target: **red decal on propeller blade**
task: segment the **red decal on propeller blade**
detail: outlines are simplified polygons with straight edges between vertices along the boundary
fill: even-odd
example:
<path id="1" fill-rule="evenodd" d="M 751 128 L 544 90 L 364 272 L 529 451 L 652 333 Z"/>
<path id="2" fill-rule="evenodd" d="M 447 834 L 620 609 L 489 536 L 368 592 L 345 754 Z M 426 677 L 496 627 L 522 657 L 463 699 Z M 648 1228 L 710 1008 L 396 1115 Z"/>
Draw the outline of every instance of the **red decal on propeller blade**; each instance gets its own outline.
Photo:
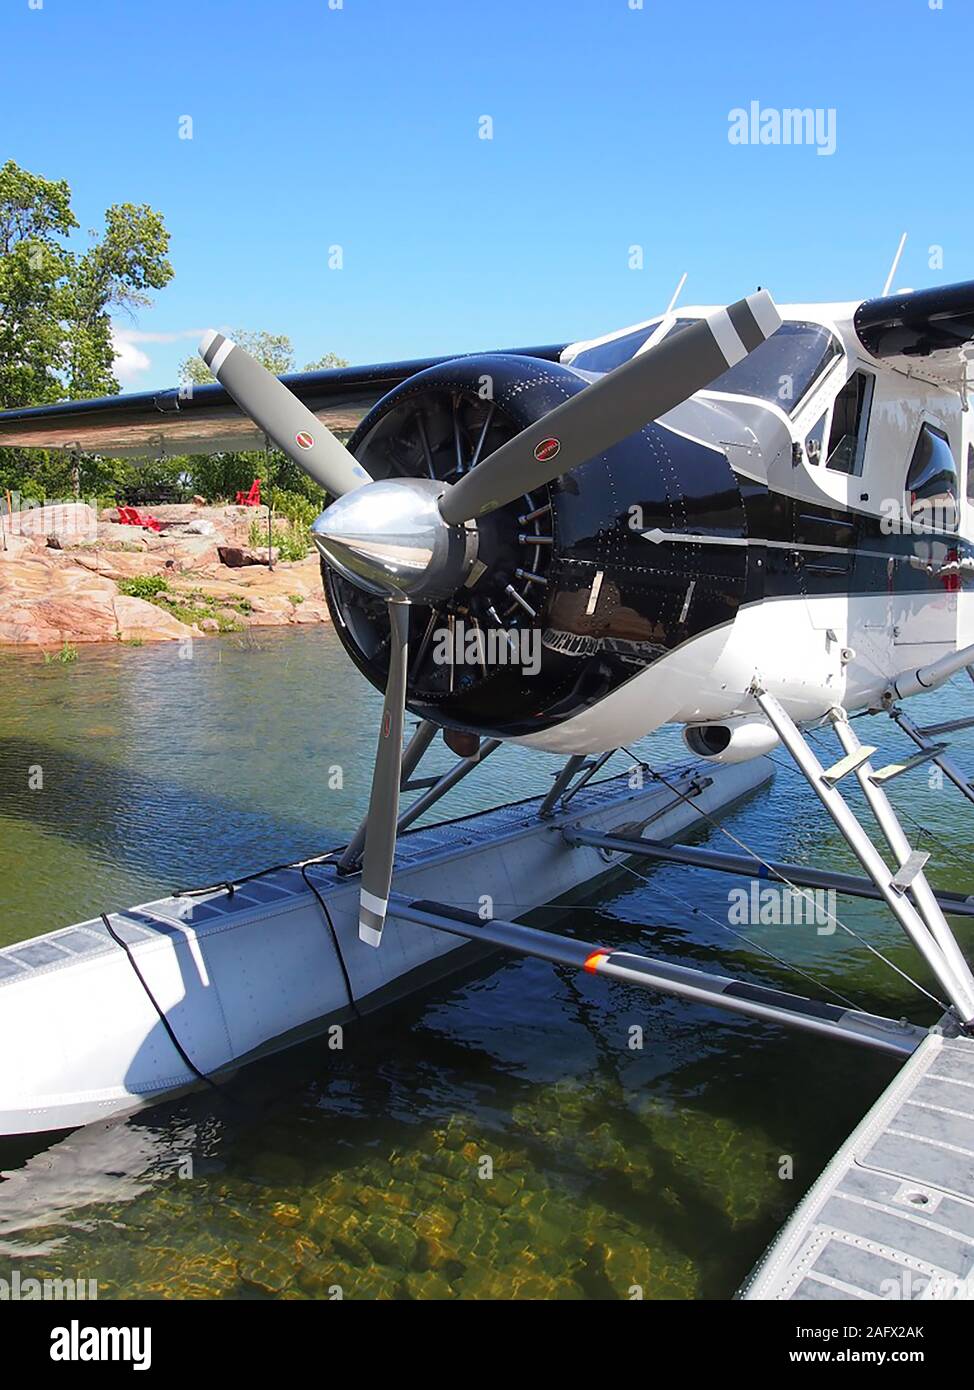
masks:
<path id="1" fill-rule="evenodd" d="M 559 439 L 552 437 L 548 437 L 537 444 L 534 449 L 534 455 L 537 461 L 542 462 L 548 461 L 556 456 L 560 450 L 561 445 Z"/>
<path id="2" fill-rule="evenodd" d="M 314 438 L 308 431 L 301 431 L 295 437 L 295 441 L 300 448 L 306 450 L 312 448 L 314 444 Z"/>

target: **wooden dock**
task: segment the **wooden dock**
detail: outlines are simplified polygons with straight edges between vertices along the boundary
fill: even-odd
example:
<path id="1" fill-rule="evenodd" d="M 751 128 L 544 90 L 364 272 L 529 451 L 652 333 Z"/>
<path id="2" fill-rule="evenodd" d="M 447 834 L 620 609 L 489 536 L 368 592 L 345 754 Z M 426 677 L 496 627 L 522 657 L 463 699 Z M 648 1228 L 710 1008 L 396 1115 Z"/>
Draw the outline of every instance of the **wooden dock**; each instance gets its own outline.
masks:
<path id="1" fill-rule="evenodd" d="M 829 1163 L 737 1295 L 746 1300 L 925 1300 L 974 1298 L 974 1040 L 962 1037 L 946 1018 L 924 1041 Z"/>

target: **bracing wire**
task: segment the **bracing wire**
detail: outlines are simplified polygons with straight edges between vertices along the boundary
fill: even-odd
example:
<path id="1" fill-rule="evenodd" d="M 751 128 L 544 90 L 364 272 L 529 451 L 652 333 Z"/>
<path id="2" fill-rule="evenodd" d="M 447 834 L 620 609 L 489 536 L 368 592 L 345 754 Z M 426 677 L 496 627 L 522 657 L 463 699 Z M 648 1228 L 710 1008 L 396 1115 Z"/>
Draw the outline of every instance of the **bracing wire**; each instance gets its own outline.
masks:
<path id="1" fill-rule="evenodd" d="M 799 887 L 724 825 L 714 816 L 697 805 L 690 796 L 683 793 L 668 780 L 665 775 L 650 767 L 640 759 L 629 749 L 623 746 L 623 750 L 640 766 L 644 767 L 651 776 L 669 789 L 682 801 L 691 806 L 696 813 L 733 842 L 758 864 L 768 870 L 774 880 L 782 882 L 796 893 L 814 903 L 809 890 Z M 827 917 L 840 929 L 858 942 L 870 953 L 945 1012 L 949 1007 L 929 990 L 833 913 L 828 912 Z"/>

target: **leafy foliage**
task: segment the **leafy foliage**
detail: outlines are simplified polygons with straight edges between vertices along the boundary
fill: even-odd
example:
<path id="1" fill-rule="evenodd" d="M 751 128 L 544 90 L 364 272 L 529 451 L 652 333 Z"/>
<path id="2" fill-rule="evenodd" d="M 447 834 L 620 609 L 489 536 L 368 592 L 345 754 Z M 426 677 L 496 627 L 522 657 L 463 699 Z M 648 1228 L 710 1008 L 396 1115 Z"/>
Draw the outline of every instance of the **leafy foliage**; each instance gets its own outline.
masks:
<path id="1" fill-rule="evenodd" d="M 311 499 L 302 492 L 290 491 L 274 487 L 269 494 L 272 511 L 307 530 L 323 508 L 324 495 L 320 489 L 315 489 L 317 496 Z"/>
<path id="2" fill-rule="evenodd" d="M 282 375 L 296 370 L 293 344 L 287 335 L 238 328 L 231 331 L 229 336 L 265 367 L 277 375 Z M 211 384 L 215 379 L 198 354 L 192 354 L 180 363 L 179 376 L 183 383 L 197 385 Z M 308 371 L 349 366 L 347 360 L 329 351 L 317 360 L 308 364 L 301 370 Z"/>
<path id="3" fill-rule="evenodd" d="M 71 210 L 68 183 L 43 179 L 8 160 L 0 169 L 0 408 L 49 402 L 71 396 L 114 394 L 119 388 L 112 371 L 111 311 L 150 303 L 147 290 L 163 288 L 174 274 L 166 255 L 169 239 L 162 216 L 147 205 L 119 204 L 107 209 L 103 233 L 90 232 L 90 245 L 81 252 L 68 243 L 78 223 Z"/>
<path id="4" fill-rule="evenodd" d="M 162 215 L 145 204 L 119 203 L 107 209 L 102 233 L 90 232 L 87 248 L 77 246 L 79 225 L 71 209 L 71 189 L 65 180 L 48 180 L 8 160 L 0 169 L 0 409 L 117 393 L 110 315 L 150 303 L 149 293 L 165 286 L 174 274 L 167 257 L 169 238 Z M 305 526 L 324 506 L 323 492 L 282 452 L 231 452 L 213 456 L 185 456 L 137 463 L 83 455 L 75 464 L 65 455 L 41 451 L 0 450 L 0 488 L 41 500 L 76 495 L 98 498 L 103 505 L 120 499 L 125 488 L 158 486 L 188 496 L 198 493 L 208 500 L 231 499 L 260 476 L 264 494 L 287 519 Z M 232 336 L 275 374 L 295 370 L 294 347 L 287 335 L 237 329 Z M 179 375 L 183 383 L 206 384 L 214 379 L 195 353 L 181 364 Z M 346 367 L 347 361 L 329 351 L 303 370 Z"/>
<path id="5" fill-rule="evenodd" d="M 76 249 L 71 240 L 79 225 L 71 209 L 71 192 L 66 180 L 50 181 L 8 160 L 0 169 L 0 409 L 118 392 L 111 335 L 111 312 L 149 303 L 147 291 L 164 287 L 174 274 L 166 256 L 169 239 L 161 214 L 143 204 L 121 203 L 107 209 L 103 233 L 91 232 L 87 249 Z M 118 485 L 125 466 L 104 459 L 73 472 L 68 459 L 35 451 L 2 451 L 0 484 L 39 497 L 101 492 Z"/>
<path id="6" fill-rule="evenodd" d="M 272 526 L 272 545 L 278 548 L 280 559 L 287 561 L 298 561 L 304 559 L 311 547 L 311 540 L 307 526 L 289 520 L 285 526 L 276 525 Z M 258 518 L 254 518 L 249 529 L 249 542 L 252 547 L 265 547 L 267 543 L 267 526 Z"/>
<path id="7" fill-rule="evenodd" d="M 168 593 L 170 586 L 167 580 L 159 575 L 145 574 L 118 581 L 117 587 L 120 594 L 150 600 L 163 593 Z"/>
<path id="8" fill-rule="evenodd" d="M 59 650 L 55 652 L 45 650 L 43 660 L 46 665 L 56 662 L 62 664 L 70 664 L 78 660 L 78 648 L 71 644 L 64 642 Z"/>
<path id="9" fill-rule="evenodd" d="M 144 599 L 154 604 L 187 625 L 198 625 L 207 619 L 215 620 L 219 633 L 241 632 L 243 625 L 229 610 L 228 602 L 205 595 L 197 588 L 175 591 L 162 576 L 144 575 L 120 581 L 117 586 L 120 593 Z M 248 600 L 233 601 L 233 606 L 238 612 L 246 614 L 252 610 Z"/>

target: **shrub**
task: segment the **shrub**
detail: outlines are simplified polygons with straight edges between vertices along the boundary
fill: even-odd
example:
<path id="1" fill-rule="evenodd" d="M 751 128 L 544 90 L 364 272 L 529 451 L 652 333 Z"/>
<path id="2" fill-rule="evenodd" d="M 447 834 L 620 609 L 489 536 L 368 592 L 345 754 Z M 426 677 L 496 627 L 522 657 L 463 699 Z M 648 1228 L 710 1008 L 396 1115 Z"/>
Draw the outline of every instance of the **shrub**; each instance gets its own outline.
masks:
<path id="1" fill-rule="evenodd" d="M 272 529 L 272 545 L 278 548 L 280 559 L 288 561 L 297 561 L 303 559 L 311 548 L 310 533 L 307 526 L 289 520 L 285 526 L 274 525 Z M 251 546 L 255 548 L 262 548 L 267 546 L 267 522 L 255 517 L 250 525 L 248 539 Z"/>
<path id="2" fill-rule="evenodd" d="M 78 648 L 65 641 L 62 645 L 61 649 L 57 652 L 45 651 L 44 656 L 44 663 L 49 664 L 56 662 L 63 664 L 69 664 L 77 660 L 78 656 Z"/>
<path id="3" fill-rule="evenodd" d="M 291 522 L 308 528 L 324 508 L 325 502 L 324 494 L 319 494 L 319 500 L 314 500 L 298 492 L 275 488 L 270 493 L 270 503 L 273 511 Z"/>
<path id="4" fill-rule="evenodd" d="M 147 574 L 119 581 L 117 587 L 121 594 L 151 601 L 163 593 L 168 592 L 170 587 L 168 581 L 160 575 L 151 575 Z"/>

